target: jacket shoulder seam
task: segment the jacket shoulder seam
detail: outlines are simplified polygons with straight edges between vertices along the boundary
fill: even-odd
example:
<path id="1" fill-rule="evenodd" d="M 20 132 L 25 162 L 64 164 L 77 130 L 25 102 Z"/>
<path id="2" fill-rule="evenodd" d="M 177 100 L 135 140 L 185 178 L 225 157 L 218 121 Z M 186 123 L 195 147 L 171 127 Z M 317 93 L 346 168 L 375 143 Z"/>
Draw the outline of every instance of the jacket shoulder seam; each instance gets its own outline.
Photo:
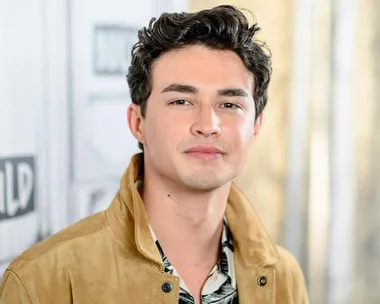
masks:
<path id="1" fill-rule="evenodd" d="M 25 285 L 25 284 L 18 273 L 14 270 L 11 268 L 7 268 L 7 272 L 8 271 L 14 275 L 15 275 L 17 279 L 18 279 L 22 286 L 28 298 L 30 303 L 33 304 L 34 304 L 34 303 L 31 298 Z"/>
<path id="2" fill-rule="evenodd" d="M 54 249 L 52 248 L 43 252 L 37 256 L 27 261 L 23 261 L 21 265 L 16 265 L 16 269 L 11 267 L 13 263 L 8 267 L 8 271 L 9 270 L 16 274 L 21 281 L 20 276 L 21 275 L 25 274 L 25 272 L 28 272 L 29 268 L 32 267 L 47 255 L 53 250 L 57 250 L 66 243 L 80 238 L 85 236 L 81 235 L 82 236 L 77 236 L 74 238 L 60 242 L 54 246 Z M 107 221 L 105 226 L 100 229 L 95 230 L 90 234 L 96 234 L 108 229 L 109 225 Z M 27 250 L 30 250 L 35 246 L 38 244 L 39 243 L 36 244 Z M 20 258 L 24 255 L 22 254 L 19 258 Z M 105 212 L 101 212 L 99 214 L 103 213 Z"/>

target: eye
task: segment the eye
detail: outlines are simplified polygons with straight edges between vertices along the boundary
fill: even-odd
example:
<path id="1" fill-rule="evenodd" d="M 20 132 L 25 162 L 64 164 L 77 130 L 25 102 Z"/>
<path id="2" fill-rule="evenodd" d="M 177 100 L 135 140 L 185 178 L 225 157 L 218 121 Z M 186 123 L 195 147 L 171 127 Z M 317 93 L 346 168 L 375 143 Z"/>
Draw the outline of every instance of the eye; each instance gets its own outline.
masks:
<path id="1" fill-rule="evenodd" d="M 181 106 L 189 105 L 190 103 L 190 102 L 184 99 L 179 99 L 175 100 L 169 103 L 172 105 L 176 105 Z"/>
<path id="2" fill-rule="evenodd" d="M 242 108 L 238 105 L 233 103 L 227 102 L 225 104 L 224 102 L 221 106 L 224 108 L 231 109 L 237 109 Z"/>

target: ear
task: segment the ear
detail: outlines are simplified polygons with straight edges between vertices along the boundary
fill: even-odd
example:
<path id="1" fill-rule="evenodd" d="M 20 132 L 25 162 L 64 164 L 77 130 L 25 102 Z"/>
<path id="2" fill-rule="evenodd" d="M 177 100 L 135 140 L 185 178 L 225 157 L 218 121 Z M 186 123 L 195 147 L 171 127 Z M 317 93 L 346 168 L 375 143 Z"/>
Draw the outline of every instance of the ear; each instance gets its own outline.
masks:
<path id="1" fill-rule="evenodd" d="M 141 114 L 140 108 L 141 107 L 133 103 L 128 107 L 127 112 L 127 119 L 128 125 L 131 131 L 134 136 L 139 142 L 143 144 L 145 143 L 144 130 L 144 119 Z"/>
<path id="2" fill-rule="evenodd" d="M 261 128 L 263 115 L 262 112 L 257 118 L 254 125 L 253 134 L 254 139 L 258 134 Z"/>

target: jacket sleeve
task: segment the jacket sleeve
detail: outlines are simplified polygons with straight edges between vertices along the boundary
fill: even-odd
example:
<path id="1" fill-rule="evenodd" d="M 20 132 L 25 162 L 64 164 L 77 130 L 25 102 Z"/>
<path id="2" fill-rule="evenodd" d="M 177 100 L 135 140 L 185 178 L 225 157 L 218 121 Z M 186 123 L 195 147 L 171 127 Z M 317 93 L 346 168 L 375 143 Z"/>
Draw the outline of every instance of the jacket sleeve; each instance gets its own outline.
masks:
<path id="1" fill-rule="evenodd" d="M 283 248 L 278 246 L 278 251 L 282 257 L 283 263 L 283 268 L 279 279 L 287 283 L 287 290 L 290 291 L 289 298 L 291 299 L 291 303 L 298 304 L 310 304 L 309 300 L 307 288 L 304 275 L 302 270 L 298 262 L 294 256 L 290 252 Z"/>
<path id="2" fill-rule="evenodd" d="M 22 282 L 18 276 L 14 272 L 7 270 L 4 274 L 0 287 L 0 304 L 33 304 Z"/>

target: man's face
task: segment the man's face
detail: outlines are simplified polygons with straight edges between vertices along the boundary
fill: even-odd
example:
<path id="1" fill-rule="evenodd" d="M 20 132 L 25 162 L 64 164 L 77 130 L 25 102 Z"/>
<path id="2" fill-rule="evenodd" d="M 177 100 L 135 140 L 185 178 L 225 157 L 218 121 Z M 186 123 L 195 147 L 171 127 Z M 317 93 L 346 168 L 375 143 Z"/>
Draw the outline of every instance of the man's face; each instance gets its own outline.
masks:
<path id="1" fill-rule="evenodd" d="M 165 53 L 154 62 L 152 69 L 152 91 L 147 103 L 145 119 L 140 116 L 137 106 L 132 105 L 128 113 L 131 130 L 139 141 L 144 144 L 145 168 L 161 178 L 165 178 L 191 191 L 208 191 L 218 188 L 232 180 L 241 170 L 246 160 L 252 141 L 260 127 L 261 117 L 255 122 L 255 109 L 253 97 L 254 85 L 253 75 L 247 70 L 239 56 L 231 51 L 214 50 L 198 45 Z"/>

